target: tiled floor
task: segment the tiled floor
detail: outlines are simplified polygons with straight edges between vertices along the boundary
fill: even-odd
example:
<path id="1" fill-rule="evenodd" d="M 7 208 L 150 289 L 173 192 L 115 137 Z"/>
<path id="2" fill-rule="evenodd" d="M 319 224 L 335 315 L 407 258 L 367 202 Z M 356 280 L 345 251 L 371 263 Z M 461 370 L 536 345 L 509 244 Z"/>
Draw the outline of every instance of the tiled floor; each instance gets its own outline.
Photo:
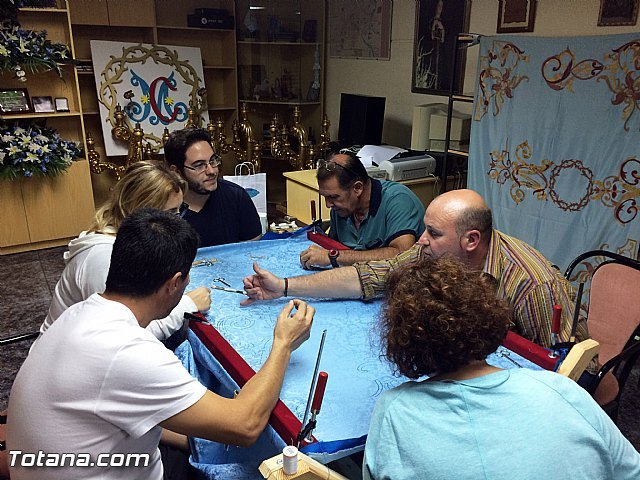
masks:
<path id="1" fill-rule="evenodd" d="M 0 256 L 0 338 L 27 332 L 37 331 L 46 314 L 53 289 L 64 266 L 62 255 L 67 247 L 58 248 L 4 256 Z M 640 366 L 637 366 L 628 381 L 620 411 L 618 423 L 622 431 L 640 451 Z M 0 348 L 0 411 L 6 408 L 12 382 L 31 345 L 31 340 Z"/>
<path id="2" fill-rule="evenodd" d="M 51 249 L 16 254 L 0 257 L 0 328 L 0 338 L 4 338 L 22 333 L 37 331 L 41 324 L 47 311 L 55 285 L 64 267 L 62 256 L 67 247 L 60 247 Z M 0 364 L 2 373 L 0 377 L 0 410 L 6 408 L 10 388 L 14 378 L 31 345 L 31 341 L 25 341 L 0 348 Z"/>

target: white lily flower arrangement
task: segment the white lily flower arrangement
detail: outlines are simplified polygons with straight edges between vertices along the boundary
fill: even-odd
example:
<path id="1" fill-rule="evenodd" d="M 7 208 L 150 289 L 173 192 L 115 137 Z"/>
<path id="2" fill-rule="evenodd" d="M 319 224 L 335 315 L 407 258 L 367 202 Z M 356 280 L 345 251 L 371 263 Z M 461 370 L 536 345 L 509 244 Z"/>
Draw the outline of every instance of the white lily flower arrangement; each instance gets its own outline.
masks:
<path id="1" fill-rule="evenodd" d="M 62 139 L 56 131 L 43 125 L 35 123 L 0 123 L 0 179 L 14 180 L 21 177 L 44 176 L 56 176 L 67 170 L 73 160 L 83 156 L 83 148 L 74 142 Z"/>

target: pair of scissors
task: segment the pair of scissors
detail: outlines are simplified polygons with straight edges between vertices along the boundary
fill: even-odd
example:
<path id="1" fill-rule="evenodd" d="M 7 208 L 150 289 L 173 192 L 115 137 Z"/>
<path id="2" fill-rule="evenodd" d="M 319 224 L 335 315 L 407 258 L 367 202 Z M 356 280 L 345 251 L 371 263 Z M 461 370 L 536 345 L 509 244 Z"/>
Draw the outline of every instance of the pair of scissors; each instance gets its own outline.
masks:
<path id="1" fill-rule="evenodd" d="M 503 349 L 497 354 L 500 356 L 506 359 L 511 362 L 519 368 L 523 368 L 522 365 L 521 365 L 513 359 L 511 358 L 509 352 Z"/>
<path id="2" fill-rule="evenodd" d="M 221 283 L 227 287 L 229 288 L 232 286 L 226 282 L 224 278 L 220 277 L 215 278 L 211 279 L 212 281 Z"/>
<path id="3" fill-rule="evenodd" d="M 246 291 L 242 290 L 238 290 L 230 288 L 217 286 L 218 285 L 210 285 L 210 288 L 231 293 L 235 293 L 245 295 L 247 295 Z"/>

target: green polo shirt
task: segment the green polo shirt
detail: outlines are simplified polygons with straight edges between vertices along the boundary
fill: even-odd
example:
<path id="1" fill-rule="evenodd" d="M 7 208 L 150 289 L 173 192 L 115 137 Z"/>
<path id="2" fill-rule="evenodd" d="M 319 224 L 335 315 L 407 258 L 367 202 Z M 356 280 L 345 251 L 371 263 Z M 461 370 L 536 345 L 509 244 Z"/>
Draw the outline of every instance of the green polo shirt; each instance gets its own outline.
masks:
<path id="1" fill-rule="evenodd" d="M 376 179 L 371 179 L 371 194 L 369 211 L 357 230 L 352 217 L 340 218 L 332 209 L 331 214 L 330 237 L 339 241 L 351 249 L 360 250 L 368 250 L 388 246 L 393 239 L 405 234 L 413 234 L 417 241 L 424 229 L 423 219 L 425 212 L 425 208 L 417 197 L 410 189 L 403 185 L 392 181 L 380 181 Z"/>

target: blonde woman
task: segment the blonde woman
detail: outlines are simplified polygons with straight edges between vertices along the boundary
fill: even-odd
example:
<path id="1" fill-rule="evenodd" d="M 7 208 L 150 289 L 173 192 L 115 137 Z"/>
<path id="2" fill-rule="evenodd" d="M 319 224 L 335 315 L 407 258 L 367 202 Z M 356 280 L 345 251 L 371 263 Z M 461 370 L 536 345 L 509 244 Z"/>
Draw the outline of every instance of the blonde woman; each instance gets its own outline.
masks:
<path id="1" fill-rule="evenodd" d="M 96 213 L 91 227 L 69 243 L 69 250 L 64 253 L 65 267 L 61 277 L 56 286 L 48 313 L 40 329 L 42 335 L 58 317 L 70 306 L 86 299 L 94 293 L 104 291 L 108 272 L 113 244 L 119 227 L 126 216 L 141 207 L 151 207 L 180 214 L 184 207 L 183 200 L 186 182 L 162 164 L 151 162 L 137 162 L 130 167 L 122 178 L 114 187 L 110 197 Z M 210 291 L 205 287 L 200 287 L 185 294 L 169 317 L 151 322 L 147 328 L 160 340 L 166 339 L 183 325 L 184 312 L 207 311 L 210 306 Z"/>

